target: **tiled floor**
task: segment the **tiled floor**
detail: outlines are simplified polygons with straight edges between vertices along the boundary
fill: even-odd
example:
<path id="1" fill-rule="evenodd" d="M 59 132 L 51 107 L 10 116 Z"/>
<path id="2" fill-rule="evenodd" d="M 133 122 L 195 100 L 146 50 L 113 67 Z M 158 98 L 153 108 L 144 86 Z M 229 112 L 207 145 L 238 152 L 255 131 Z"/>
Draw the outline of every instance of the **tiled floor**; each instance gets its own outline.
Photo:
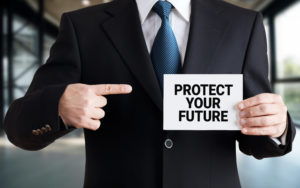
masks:
<path id="1" fill-rule="evenodd" d="M 35 152 L 23 151 L 12 146 L 2 138 L 0 141 L 0 187 L 3 188 L 51 188 L 55 187 L 72 188 L 82 187 L 83 183 L 84 169 L 84 165 L 85 161 L 83 139 L 75 139 L 69 138 L 57 140 L 56 142 L 45 149 L 41 151 Z M 279 158 L 266 159 L 258 161 L 251 157 L 238 153 L 238 163 L 241 182 L 243 188 L 300 188 L 300 139 L 296 138 L 294 147 L 294 151 L 286 156 Z"/>

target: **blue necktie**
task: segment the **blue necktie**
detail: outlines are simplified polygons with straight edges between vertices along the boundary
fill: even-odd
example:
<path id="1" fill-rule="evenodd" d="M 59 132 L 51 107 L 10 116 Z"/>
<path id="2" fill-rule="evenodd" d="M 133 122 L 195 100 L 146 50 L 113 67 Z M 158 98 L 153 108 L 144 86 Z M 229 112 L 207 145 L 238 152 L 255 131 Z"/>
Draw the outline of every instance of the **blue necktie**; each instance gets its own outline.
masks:
<path id="1" fill-rule="evenodd" d="M 180 66 L 180 56 L 178 47 L 175 36 L 169 23 L 169 15 L 171 11 L 172 7 L 171 3 L 164 1 L 159 1 L 153 6 L 153 10 L 159 15 L 162 20 L 162 23 L 154 41 L 151 53 L 151 57 L 152 61 L 158 80 L 159 80 L 161 89 L 163 88 L 163 74 L 174 74 L 178 73 Z"/>

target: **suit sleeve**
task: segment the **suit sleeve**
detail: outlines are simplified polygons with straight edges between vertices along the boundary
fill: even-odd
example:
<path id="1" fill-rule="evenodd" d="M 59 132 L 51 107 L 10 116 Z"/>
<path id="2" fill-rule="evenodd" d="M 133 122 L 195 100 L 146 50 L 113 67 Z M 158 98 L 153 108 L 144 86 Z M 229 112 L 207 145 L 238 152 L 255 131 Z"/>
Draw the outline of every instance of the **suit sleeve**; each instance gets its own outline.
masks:
<path id="1" fill-rule="evenodd" d="M 80 82 L 81 74 L 80 55 L 75 31 L 72 22 L 67 14 L 63 14 L 60 25 L 58 37 L 50 51 L 50 55 L 46 63 L 39 68 L 35 74 L 32 82 L 24 97 L 15 100 L 10 106 L 6 115 L 4 123 L 4 128 L 9 140 L 15 145 L 23 149 L 30 150 L 38 150 L 44 148 L 55 140 L 71 131 L 73 129 L 64 129 L 65 126 L 58 115 L 58 102 L 65 89 L 68 84 Z M 52 128 L 48 132 L 38 135 L 33 135 L 33 130 L 40 129 L 46 125 L 48 125 Z"/>
<path id="2" fill-rule="evenodd" d="M 267 48 L 266 37 L 263 22 L 263 18 L 261 14 L 257 13 L 255 21 L 252 30 L 247 50 L 243 67 L 244 83 L 244 99 L 254 96 L 261 93 L 270 93 L 272 92 L 268 78 L 268 67 Z M 295 127 L 293 123 L 289 114 L 288 115 L 288 121 L 286 141 L 286 145 L 279 145 L 273 140 L 267 136 L 252 136 L 246 135 L 239 133 L 238 137 L 239 145 L 240 150 L 247 155 L 251 155 L 258 159 L 269 157 L 281 156 L 291 151 L 292 147 L 292 143 L 295 136 Z"/>

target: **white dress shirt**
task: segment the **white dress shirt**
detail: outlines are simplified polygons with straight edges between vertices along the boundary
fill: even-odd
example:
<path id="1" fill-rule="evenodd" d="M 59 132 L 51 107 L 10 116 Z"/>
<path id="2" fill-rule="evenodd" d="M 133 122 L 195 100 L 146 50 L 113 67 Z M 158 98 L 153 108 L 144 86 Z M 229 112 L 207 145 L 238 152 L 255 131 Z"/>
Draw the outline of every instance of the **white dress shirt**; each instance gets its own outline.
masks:
<path id="1" fill-rule="evenodd" d="M 181 59 L 181 63 L 183 66 L 186 51 L 189 33 L 190 27 L 191 4 L 191 0 L 168 0 L 174 7 L 170 13 L 169 18 L 170 24 L 175 36 L 178 46 Z M 161 18 L 151 9 L 158 0 L 136 0 L 137 5 L 139 13 L 141 24 L 145 40 L 149 54 L 151 52 L 152 46 L 157 33 L 161 25 Z M 280 144 L 285 145 L 287 131 L 286 130 L 279 142 L 279 140 L 275 138 L 271 138 L 279 145 Z"/>
<path id="2" fill-rule="evenodd" d="M 183 65 L 187 44 L 190 26 L 190 22 L 191 6 L 190 0 L 168 0 L 174 7 L 170 13 L 169 18 L 170 24 L 175 36 L 178 46 L 182 65 Z M 148 51 L 151 52 L 152 46 L 157 33 L 161 25 L 161 18 L 151 9 L 158 0 L 136 0 L 137 5 L 139 12 L 140 19 L 144 36 Z"/>

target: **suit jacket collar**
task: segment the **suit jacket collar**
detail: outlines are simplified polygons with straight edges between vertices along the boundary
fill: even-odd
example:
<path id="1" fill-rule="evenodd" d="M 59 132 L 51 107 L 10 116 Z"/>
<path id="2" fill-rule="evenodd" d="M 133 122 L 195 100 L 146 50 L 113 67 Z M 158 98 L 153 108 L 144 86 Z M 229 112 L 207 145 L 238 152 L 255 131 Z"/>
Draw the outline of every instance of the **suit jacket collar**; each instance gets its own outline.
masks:
<path id="1" fill-rule="evenodd" d="M 188 40 L 186 53 L 183 67 L 181 73 L 188 73 L 203 74 L 212 73 L 212 70 L 216 68 L 213 64 L 214 62 L 214 58 L 218 49 L 219 44 L 222 42 L 223 37 L 226 32 L 226 28 L 229 22 L 222 16 L 219 14 L 222 12 L 223 8 L 218 0 L 192 0 L 191 24 L 190 29 Z"/>
<path id="2" fill-rule="evenodd" d="M 144 38 L 138 13 L 137 6 L 134 0 L 120 0 L 116 1 L 114 5 L 107 9 L 107 12 L 112 16 L 108 20 L 101 24 L 108 37 L 109 38 L 120 55 L 123 58 L 124 62 L 133 75 L 159 109 L 162 110 L 162 97 L 158 81 L 154 70 L 152 64 L 150 56 L 148 52 Z"/>
<path id="3" fill-rule="evenodd" d="M 137 7 L 135 0 L 119 0 L 112 3 L 106 10 L 111 17 L 101 24 L 101 26 L 124 61 L 124 62 L 133 75 L 149 96 L 157 107 L 161 110 L 163 109 L 163 101 L 158 81 L 154 70 L 152 64 L 150 56 L 148 52 L 142 30 Z M 218 15 L 222 10 L 222 8 L 216 0 L 192 0 L 191 3 L 192 10 L 191 15 L 191 25 L 184 65 L 181 72 L 184 73 L 209 73 L 213 66 L 212 62 L 219 43 L 220 44 L 227 21 Z"/>
<path id="4" fill-rule="evenodd" d="M 184 20 L 188 22 L 190 21 L 191 5 L 191 0 L 168 0 L 168 2 L 170 2 L 183 18 Z M 153 7 L 156 2 L 160 0 L 135 0 L 137 4 L 138 9 L 141 23 L 143 24 Z"/>

